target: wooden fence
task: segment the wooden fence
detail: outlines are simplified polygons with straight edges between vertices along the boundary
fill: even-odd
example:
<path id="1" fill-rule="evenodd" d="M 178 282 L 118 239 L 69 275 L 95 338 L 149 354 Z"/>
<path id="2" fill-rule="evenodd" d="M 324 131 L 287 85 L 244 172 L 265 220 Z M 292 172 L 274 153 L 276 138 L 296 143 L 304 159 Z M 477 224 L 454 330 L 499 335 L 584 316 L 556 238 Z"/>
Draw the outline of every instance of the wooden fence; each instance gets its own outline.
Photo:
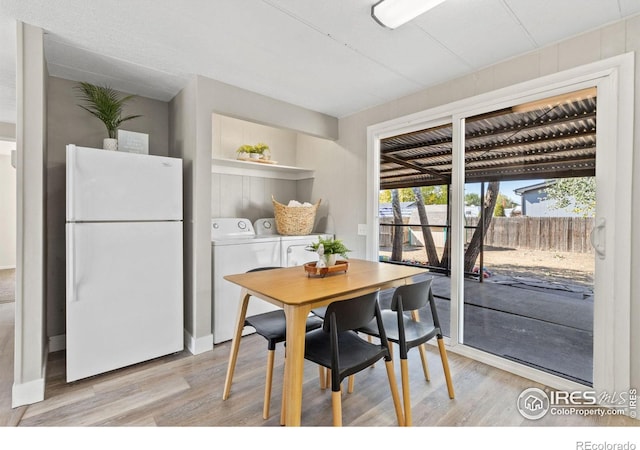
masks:
<path id="1" fill-rule="evenodd" d="M 490 225 L 485 234 L 485 245 L 494 247 L 511 248 L 521 248 L 537 250 L 584 253 L 592 253 L 593 249 L 590 243 L 590 236 L 594 223 L 594 218 L 570 217 L 493 217 Z M 467 219 L 467 226 L 474 226 L 479 222 L 477 218 Z M 469 230 L 467 234 L 469 239 L 474 230 Z"/>
<path id="2" fill-rule="evenodd" d="M 590 243 L 590 236 L 594 223 L 594 218 L 568 217 L 528 217 L 493 217 L 490 226 L 486 232 L 484 242 L 486 246 L 505 248 L 514 248 L 563 252 L 592 253 L 593 249 Z M 380 226 L 380 247 L 391 246 L 393 227 Z M 419 235 L 420 227 L 412 227 L 416 232 L 413 237 L 406 226 L 404 230 L 404 244 L 421 245 L 415 237 Z M 466 226 L 475 227 L 478 222 L 478 218 L 466 218 Z M 466 233 L 467 244 L 475 230 L 467 228 Z M 431 229 L 435 236 L 439 233 L 444 236 L 444 230 L 441 228 Z M 391 220 L 381 222 L 391 223 Z"/>

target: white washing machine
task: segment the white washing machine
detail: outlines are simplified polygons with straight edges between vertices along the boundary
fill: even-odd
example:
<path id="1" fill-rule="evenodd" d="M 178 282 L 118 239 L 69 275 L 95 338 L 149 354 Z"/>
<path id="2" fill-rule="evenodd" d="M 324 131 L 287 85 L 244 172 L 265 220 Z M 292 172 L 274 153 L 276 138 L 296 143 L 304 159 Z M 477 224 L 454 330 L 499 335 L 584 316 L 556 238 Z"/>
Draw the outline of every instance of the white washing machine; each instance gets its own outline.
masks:
<path id="1" fill-rule="evenodd" d="M 301 266 L 308 262 L 317 262 L 318 256 L 316 252 L 305 250 L 309 245 L 318 241 L 319 236 L 326 240 L 334 235 L 324 233 L 320 233 L 298 236 L 287 236 L 277 234 L 275 222 L 275 218 L 262 218 L 254 222 L 255 233 L 259 236 L 279 236 L 281 241 L 281 265 L 284 267 Z"/>
<path id="2" fill-rule="evenodd" d="M 255 268 L 264 267 L 281 267 L 281 244 L 279 235 L 256 235 L 252 224 L 248 219 L 240 218 L 218 218 L 211 220 L 212 276 L 212 321 L 214 345 L 232 339 L 240 301 L 240 287 L 224 279 L 224 275 L 243 273 Z M 257 314 L 277 309 L 277 307 L 257 298 L 252 298 L 249 303 L 247 315 Z M 253 330 L 247 326 L 242 334 L 250 334 Z"/>

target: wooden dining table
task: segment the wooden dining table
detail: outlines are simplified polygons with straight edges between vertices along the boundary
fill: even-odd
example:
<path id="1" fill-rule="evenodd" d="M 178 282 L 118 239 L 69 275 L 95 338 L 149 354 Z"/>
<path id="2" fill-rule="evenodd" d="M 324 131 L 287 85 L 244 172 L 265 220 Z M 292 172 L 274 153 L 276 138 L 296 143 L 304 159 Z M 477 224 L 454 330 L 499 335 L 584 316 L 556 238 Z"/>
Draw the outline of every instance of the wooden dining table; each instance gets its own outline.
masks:
<path id="1" fill-rule="evenodd" d="M 230 390 L 249 300 L 253 296 L 283 308 L 286 316 L 286 349 L 285 370 L 283 392 L 284 423 L 288 426 L 299 426 L 301 422 L 303 376 L 305 346 L 306 321 L 312 309 L 327 305 L 335 301 L 351 299 L 374 291 L 396 287 L 410 282 L 412 277 L 426 272 L 426 269 L 417 267 L 357 259 L 348 259 L 348 269 L 344 272 L 330 273 L 323 277 L 307 273 L 302 266 L 228 275 L 223 278 L 241 287 L 241 299 L 229 358 L 224 390 L 223 399 L 229 398 Z"/>

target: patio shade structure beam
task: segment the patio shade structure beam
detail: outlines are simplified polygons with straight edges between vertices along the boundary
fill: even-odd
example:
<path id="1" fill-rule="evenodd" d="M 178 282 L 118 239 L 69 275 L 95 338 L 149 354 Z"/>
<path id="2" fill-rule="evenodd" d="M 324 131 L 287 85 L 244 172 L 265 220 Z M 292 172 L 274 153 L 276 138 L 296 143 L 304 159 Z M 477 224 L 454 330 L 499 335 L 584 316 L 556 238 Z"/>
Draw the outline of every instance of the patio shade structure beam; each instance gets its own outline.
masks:
<path id="1" fill-rule="evenodd" d="M 596 104 L 595 90 L 590 89 L 486 113 L 466 119 L 465 160 L 466 180 L 470 182 L 501 180 L 555 178 L 593 176 L 595 172 L 596 126 Z M 391 189 L 450 184 L 452 165 L 452 128 L 451 123 L 439 126 L 391 137 L 381 140 L 380 165 L 380 189 Z"/>

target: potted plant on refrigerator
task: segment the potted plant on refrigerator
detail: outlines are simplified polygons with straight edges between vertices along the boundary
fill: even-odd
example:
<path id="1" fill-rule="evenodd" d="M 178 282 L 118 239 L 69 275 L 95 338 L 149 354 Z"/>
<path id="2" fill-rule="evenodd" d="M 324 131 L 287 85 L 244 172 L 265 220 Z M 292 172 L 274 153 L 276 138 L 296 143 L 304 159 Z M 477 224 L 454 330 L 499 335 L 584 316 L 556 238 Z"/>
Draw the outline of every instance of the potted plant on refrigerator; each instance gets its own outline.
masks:
<path id="1" fill-rule="evenodd" d="M 122 96 L 115 90 L 107 86 L 98 86 L 85 82 L 81 82 L 76 85 L 76 89 L 79 93 L 79 98 L 86 103 L 79 106 L 102 121 L 106 128 L 109 136 L 103 140 L 103 149 L 117 150 L 117 143 L 116 134 L 119 126 L 124 122 L 140 117 L 142 115 L 131 115 L 123 117 L 123 106 L 135 97 L 135 95 L 130 95 Z"/>

